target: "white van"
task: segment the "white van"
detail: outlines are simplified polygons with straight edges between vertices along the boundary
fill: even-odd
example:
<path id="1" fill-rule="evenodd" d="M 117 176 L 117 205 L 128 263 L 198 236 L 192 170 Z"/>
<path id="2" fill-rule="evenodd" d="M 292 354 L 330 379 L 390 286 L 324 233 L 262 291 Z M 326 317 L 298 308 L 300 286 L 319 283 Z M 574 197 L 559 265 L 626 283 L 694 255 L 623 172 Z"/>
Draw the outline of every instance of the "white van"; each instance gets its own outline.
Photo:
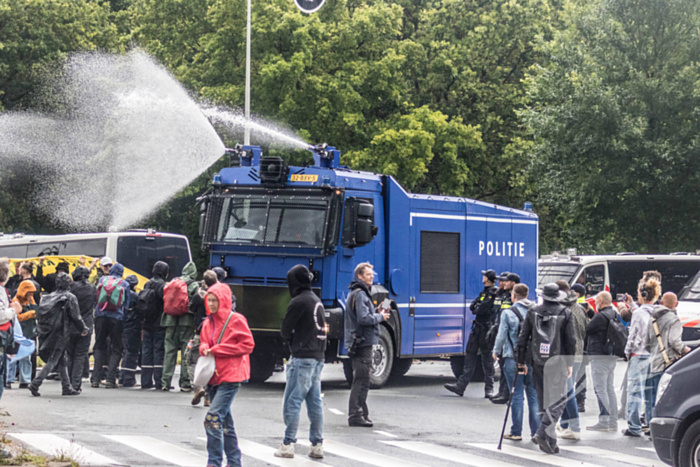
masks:
<path id="1" fill-rule="evenodd" d="M 679 293 L 679 303 L 677 309 L 677 313 L 683 326 L 683 341 L 695 341 L 700 340 L 700 273 L 693 277 Z"/>
<path id="2" fill-rule="evenodd" d="M 149 228 L 148 230 L 130 230 L 123 232 L 89 233 L 57 235 L 0 234 L 0 257 L 8 257 L 12 259 L 32 258 L 42 256 L 69 256 L 82 255 L 97 258 L 108 256 L 143 277 L 150 278 L 152 269 L 156 261 L 164 261 L 169 264 L 172 277 L 178 276 L 184 267 L 192 258 L 188 238 L 182 235 L 157 232 Z"/>
<path id="3" fill-rule="evenodd" d="M 586 288 L 588 298 L 604 290 L 610 292 L 615 300 L 618 294 L 628 293 L 636 299 L 638 282 L 642 277 L 644 271 L 653 270 L 659 271 L 662 276 L 662 288 L 664 292 L 670 291 L 679 294 L 683 288 L 700 270 L 700 256 L 686 253 L 677 253 L 666 255 L 641 255 L 630 253 L 619 253 L 615 255 L 561 255 L 555 254 L 542 256 L 538 263 L 538 289 L 542 288 L 544 284 L 565 279 L 569 284 L 582 283 Z"/>

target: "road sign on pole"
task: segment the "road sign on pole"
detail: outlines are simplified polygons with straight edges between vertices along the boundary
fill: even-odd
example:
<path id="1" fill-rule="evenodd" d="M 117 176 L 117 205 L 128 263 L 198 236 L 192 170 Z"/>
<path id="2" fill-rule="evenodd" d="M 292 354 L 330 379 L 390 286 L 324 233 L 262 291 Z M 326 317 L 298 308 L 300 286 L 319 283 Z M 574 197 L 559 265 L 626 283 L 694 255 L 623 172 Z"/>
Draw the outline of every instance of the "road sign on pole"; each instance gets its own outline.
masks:
<path id="1" fill-rule="evenodd" d="M 317 11 L 322 7 L 326 0 L 294 0 L 297 7 L 303 12 L 308 14 L 313 13 Z"/>

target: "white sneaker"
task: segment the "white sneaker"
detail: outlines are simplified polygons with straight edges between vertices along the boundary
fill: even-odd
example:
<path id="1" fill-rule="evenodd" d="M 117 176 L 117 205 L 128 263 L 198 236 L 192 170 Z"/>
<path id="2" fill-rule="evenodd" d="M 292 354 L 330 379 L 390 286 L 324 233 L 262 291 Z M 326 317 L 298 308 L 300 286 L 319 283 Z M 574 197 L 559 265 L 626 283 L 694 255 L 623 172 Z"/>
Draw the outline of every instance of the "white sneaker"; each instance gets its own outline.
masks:
<path id="1" fill-rule="evenodd" d="M 559 434 L 561 434 L 565 432 L 565 430 L 558 422 L 556 425 L 556 432 Z"/>
<path id="2" fill-rule="evenodd" d="M 322 443 L 318 443 L 320 444 L 312 445 L 310 447 L 310 451 L 308 455 L 311 458 L 318 459 L 322 459 L 324 456 L 323 446 Z"/>
<path id="3" fill-rule="evenodd" d="M 560 436 L 562 439 L 573 440 L 580 440 L 581 438 L 580 432 L 574 432 L 571 428 L 567 428 L 561 432 Z"/>
<path id="4" fill-rule="evenodd" d="M 274 455 L 275 457 L 286 458 L 294 458 L 295 453 L 294 450 L 294 443 L 290 443 L 289 445 L 284 445 L 286 444 L 282 443 L 277 451 L 275 451 Z"/>

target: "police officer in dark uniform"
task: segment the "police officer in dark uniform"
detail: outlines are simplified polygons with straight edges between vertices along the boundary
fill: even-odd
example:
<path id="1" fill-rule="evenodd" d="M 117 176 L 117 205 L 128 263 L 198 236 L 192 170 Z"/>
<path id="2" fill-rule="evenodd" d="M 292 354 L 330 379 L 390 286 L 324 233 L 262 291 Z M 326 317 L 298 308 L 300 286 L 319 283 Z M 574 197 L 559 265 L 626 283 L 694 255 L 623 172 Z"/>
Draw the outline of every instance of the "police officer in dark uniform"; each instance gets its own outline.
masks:
<path id="1" fill-rule="evenodd" d="M 493 315 L 494 319 L 489 335 L 489 343 L 492 353 L 498 331 L 502 312 L 512 306 L 512 291 L 514 286 L 520 282 L 519 274 L 507 272 L 502 272 L 499 278 L 499 287 L 497 295 L 494 301 Z M 507 383 L 504 372 L 502 370 L 499 385 L 499 389 L 498 393 L 495 397 L 491 398 L 491 402 L 498 404 L 504 404 L 508 402 L 510 396 Z M 502 369 L 506 359 L 501 358 L 498 363 Z"/>
<path id="2" fill-rule="evenodd" d="M 482 361 L 485 383 L 485 398 L 492 398 L 494 368 L 487 336 L 492 320 L 493 307 L 497 290 L 495 286 L 497 276 L 494 270 L 481 271 L 484 289 L 470 305 L 470 309 L 474 315 L 471 332 L 467 344 L 463 372 L 455 384 L 445 384 L 445 388 L 458 395 L 462 396 L 474 373 L 478 359 L 478 354 L 481 349 Z"/>

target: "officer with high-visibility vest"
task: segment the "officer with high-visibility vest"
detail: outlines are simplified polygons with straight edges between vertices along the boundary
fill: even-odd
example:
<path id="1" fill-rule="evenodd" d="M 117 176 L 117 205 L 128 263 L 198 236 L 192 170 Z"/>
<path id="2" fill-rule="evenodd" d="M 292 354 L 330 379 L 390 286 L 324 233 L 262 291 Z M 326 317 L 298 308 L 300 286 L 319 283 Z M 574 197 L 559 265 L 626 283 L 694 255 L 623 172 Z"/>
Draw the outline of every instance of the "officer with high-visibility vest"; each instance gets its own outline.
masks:
<path id="1" fill-rule="evenodd" d="M 586 366 L 589 362 L 586 356 L 587 349 L 584 346 L 584 357 L 582 363 L 579 368 L 578 375 L 576 375 L 575 387 L 576 389 L 576 397 L 579 413 L 585 413 L 586 389 Z M 595 314 L 595 312 L 591 306 L 586 300 L 586 287 L 578 283 L 572 286 L 571 289 L 578 294 L 577 302 L 583 309 L 590 320 Z"/>
<path id="2" fill-rule="evenodd" d="M 444 385 L 446 389 L 458 395 L 462 396 L 474 373 L 478 360 L 478 354 L 481 349 L 485 388 L 485 398 L 492 398 L 494 368 L 488 341 L 488 333 L 492 320 L 493 307 L 497 291 L 495 284 L 497 277 L 495 270 L 490 270 L 481 271 L 484 288 L 477 298 L 470 304 L 470 309 L 474 315 L 471 332 L 467 344 L 463 372 L 456 383 L 449 383 Z"/>

